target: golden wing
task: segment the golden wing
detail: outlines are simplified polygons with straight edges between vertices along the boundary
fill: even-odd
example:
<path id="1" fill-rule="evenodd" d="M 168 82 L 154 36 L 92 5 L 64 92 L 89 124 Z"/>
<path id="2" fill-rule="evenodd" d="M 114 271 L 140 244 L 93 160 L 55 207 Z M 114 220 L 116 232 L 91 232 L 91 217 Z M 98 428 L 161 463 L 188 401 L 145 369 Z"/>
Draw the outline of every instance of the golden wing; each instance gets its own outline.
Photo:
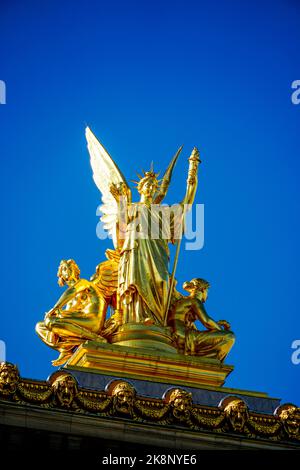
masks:
<path id="1" fill-rule="evenodd" d="M 102 195 L 102 199 L 103 205 L 99 208 L 103 214 L 100 219 L 103 223 L 104 228 L 108 231 L 113 240 L 114 247 L 118 249 L 117 233 L 118 205 L 115 199 L 110 192 L 110 188 L 111 184 L 119 185 L 121 183 L 125 184 L 127 191 L 127 204 L 131 203 L 131 191 L 122 173 L 109 154 L 95 136 L 89 127 L 86 127 L 86 134 L 87 144 L 90 156 L 90 161 L 93 172 L 93 178 Z"/>

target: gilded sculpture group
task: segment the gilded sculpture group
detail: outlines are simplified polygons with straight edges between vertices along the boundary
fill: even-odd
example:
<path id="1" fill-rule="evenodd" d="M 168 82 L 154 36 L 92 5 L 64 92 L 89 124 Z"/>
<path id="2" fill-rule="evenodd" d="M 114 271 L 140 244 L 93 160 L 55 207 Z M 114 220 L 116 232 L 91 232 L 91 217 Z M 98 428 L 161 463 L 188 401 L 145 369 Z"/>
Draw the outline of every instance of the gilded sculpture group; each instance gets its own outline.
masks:
<path id="1" fill-rule="evenodd" d="M 186 355 L 194 355 L 224 360 L 234 343 L 234 335 L 230 330 L 230 326 L 225 320 L 215 321 L 208 315 L 204 307 L 210 283 L 197 277 L 182 285 L 189 295 L 185 296 L 176 290 L 175 269 L 169 273 L 169 243 L 177 244 L 178 249 L 183 231 L 185 211 L 193 204 L 197 187 L 197 172 L 200 161 L 198 150 L 194 148 L 189 159 L 189 165 L 186 194 L 182 202 L 170 211 L 170 206 L 161 204 L 167 193 L 173 170 L 181 149 L 174 156 L 161 181 L 152 168 L 139 177 L 137 188 L 141 200 L 135 204 L 131 200 L 131 191 L 122 173 L 88 127 L 86 133 L 94 180 L 102 195 L 102 221 L 113 240 L 114 249 L 105 251 L 107 260 L 99 264 L 94 275 L 88 280 L 80 278 L 80 269 L 74 260 L 61 260 L 58 271 L 58 284 L 67 288 L 53 308 L 47 312 L 43 321 L 37 324 L 36 330 L 41 339 L 49 346 L 59 351 L 60 355 L 53 365 L 62 365 L 71 357 L 76 348 L 86 341 L 121 344 L 120 335 L 132 346 L 141 345 L 138 336 L 151 338 L 151 332 L 156 341 L 145 341 L 145 347 L 155 350 L 159 345 L 157 339 L 160 334 L 164 342 L 169 341 L 168 349 Z M 203 332 L 194 326 L 197 319 L 206 328 Z M 153 237 L 153 227 L 159 228 Z"/>

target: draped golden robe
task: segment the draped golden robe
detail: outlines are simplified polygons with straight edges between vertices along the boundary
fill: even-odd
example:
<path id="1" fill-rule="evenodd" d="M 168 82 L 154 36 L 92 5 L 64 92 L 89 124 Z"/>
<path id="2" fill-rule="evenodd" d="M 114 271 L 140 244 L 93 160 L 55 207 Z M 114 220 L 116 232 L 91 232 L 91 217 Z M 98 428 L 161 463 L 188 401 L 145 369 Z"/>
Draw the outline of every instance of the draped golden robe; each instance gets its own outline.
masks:
<path id="1" fill-rule="evenodd" d="M 124 243 L 122 248 L 119 269 L 119 293 L 123 311 L 123 323 L 143 322 L 147 319 L 159 325 L 163 325 L 167 301 L 169 282 L 169 250 L 168 243 L 174 234 L 174 215 L 168 206 L 153 205 L 149 207 L 142 203 L 135 203 L 130 206 L 129 219 L 126 230 Z"/>

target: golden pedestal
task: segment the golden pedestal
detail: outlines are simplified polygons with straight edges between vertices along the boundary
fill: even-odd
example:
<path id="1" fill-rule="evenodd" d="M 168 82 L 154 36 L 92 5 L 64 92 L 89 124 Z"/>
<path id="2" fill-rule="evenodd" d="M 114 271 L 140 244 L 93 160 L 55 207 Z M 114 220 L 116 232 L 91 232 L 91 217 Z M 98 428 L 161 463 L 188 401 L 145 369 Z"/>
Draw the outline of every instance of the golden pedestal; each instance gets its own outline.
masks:
<path id="1" fill-rule="evenodd" d="M 69 370 L 73 369 L 124 378 L 130 378 L 170 384 L 175 385 L 184 385 L 199 388 L 204 387 L 219 387 L 223 385 L 226 378 L 233 369 L 233 366 L 225 365 L 215 359 L 201 358 L 181 355 L 176 352 L 172 352 L 155 349 L 149 349 L 111 344 L 98 343 L 93 341 L 87 341 L 78 348 L 66 365 Z"/>
<path id="2" fill-rule="evenodd" d="M 140 323 L 128 323 L 120 326 L 117 331 L 110 337 L 110 343 L 131 348 L 136 348 L 153 351 L 162 352 L 176 353 L 176 349 L 173 342 L 170 328 L 156 325 L 147 325 Z"/>

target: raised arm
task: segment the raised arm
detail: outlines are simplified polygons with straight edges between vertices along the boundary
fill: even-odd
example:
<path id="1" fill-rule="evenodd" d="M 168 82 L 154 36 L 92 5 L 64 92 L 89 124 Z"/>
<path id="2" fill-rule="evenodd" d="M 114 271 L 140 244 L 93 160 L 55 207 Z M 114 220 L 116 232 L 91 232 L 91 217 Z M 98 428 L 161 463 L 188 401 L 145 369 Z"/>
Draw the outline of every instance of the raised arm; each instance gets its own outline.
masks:
<path id="1" fill-rule="evenodd" d="M 188 160 L 189 160 L 189 168 L 188 172 L 187 185 L 186 194 L 182 202 L 180 203 L 183 205 L 191 205 L 193 204 L 197 188 L 198 181 L 198 177 L 197 173 L 198 169 L 198 166 L 201 161 L 199 157 L 199 152 L 198 150 L 195 146 L 194 148 Z"/>
<path id="2" fill-rule="evenodd" d="M 122 182 L 118 184 L 111 183 L 109 189 L 111 194 L 114 198 L 117 204 L 116 229 L 117 245 L 120 250 L 124 244 L 125 234 L 128 222 L 128 203 L 130 204 L 131 197 L 129 195 L 127 186 Z"/>

